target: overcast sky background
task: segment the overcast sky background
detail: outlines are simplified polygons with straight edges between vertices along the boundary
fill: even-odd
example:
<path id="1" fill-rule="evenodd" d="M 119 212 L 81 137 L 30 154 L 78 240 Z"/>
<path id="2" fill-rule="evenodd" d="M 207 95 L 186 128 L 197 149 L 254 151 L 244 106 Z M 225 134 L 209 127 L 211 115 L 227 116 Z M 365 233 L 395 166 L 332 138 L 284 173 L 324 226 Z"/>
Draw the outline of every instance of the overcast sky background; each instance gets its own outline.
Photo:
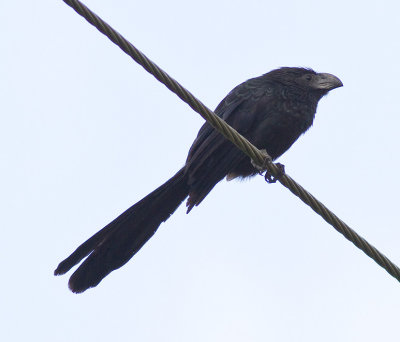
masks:
<path id="1" fill-rule="evenodd" d="M 400 306 L 400 284 L 332 228 L 280 184 L 267 185 L 260 176 L 245 182 L 221 182 L 201 205 L 186 216 L 183 206 L 126 266 L 110 275 L 96 288 L 76 296 L 67 289 L 68 276 L 53 277 L 55 266 L 91 235 L 167 179 L 183 165 L 187 151 L 204 120 L 61 1 L 0 1 L 1 52 L 0 57 L 0 188 L 1 230 L 0 340 L 5 341 L 308 341 L 398 341 Z M 212 109 L 238 83 L 281 66 L 304 66 L 339 76 L 345 85 L 321 100 L 314 125 L 280 160 L 289 174 L 386 255 L 400 265 L 399 171 L 400 7 L 398 1 L 174 1 L 85 1 L 87 5 Z"/>

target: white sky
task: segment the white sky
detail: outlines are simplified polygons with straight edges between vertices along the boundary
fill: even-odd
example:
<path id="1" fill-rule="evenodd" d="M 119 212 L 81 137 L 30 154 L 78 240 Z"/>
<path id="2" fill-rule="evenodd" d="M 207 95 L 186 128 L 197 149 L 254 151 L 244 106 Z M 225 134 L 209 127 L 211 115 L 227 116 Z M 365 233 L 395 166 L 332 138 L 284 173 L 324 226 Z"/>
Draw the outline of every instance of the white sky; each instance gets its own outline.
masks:
<path id="1" fill-rule="evenodd" d="M 76 296 L 67 289 L 68 276 L 53 278 L 53 268 L 82 242 L 181 168 L 202 119 L 61 1 L 0 1 L 0 26 L 2 50 L 0 56 L 0 170 L 2 245 L 0 252 L 1 281 L 0 340 L 5 341 L 274 341 L 398 341 L 400 302 L 400 284 L 279 184 L 267 185 L 260 176 L 247 182 L 221 182 L 200 206 L 186 216 L 182 207 L 126 266 L 107 277 L 98 287 Z M 89 1 L 85 3 L 212 109 L 236 84 L 280 66 L 305 66 L 338 75 L 345 85 L 321 101 L 313 128 L 280 159 L 289 174 L 386 255 L 400 265 L 399 189 L 399 153 L 400 5 L 395 1 L 200 1 Z"/>

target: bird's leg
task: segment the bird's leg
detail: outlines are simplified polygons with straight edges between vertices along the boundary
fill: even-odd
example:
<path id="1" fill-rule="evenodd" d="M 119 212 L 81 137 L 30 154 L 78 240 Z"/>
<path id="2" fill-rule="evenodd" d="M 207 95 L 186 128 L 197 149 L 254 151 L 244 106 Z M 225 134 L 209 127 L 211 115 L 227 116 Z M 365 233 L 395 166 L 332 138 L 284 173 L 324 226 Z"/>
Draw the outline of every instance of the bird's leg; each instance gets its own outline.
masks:
<path id="1" fill-rule="evenodd" d="M 259 175 L 263 175 L 264 171 L 265 173 L 264 177 L 266 182 L 270 184 L 275 183 L 285 174 L 285 167 L 284 165 L 280 163 L 276 163 L 277 169 L 278 167 L 278 172 L 276 176 L 274 176 L 270 171 L 269 173 L 267 165 L 272 163 L 272 162 L 271 158 L 265 149 L 262 149 L 261 152 L 263 153 L 265 157 L 264 164 L 261 166 L 252 160 L 251 159 L 251 163 L 256 170 L 257 170 Z"/>
<path id="2" fill-rule="evenodd" d="M 277 175 L 275 176 L 273 175 L 267 170 L 264 177 L 266 182 L 270 184 L 274 183 L 282 177 L 285 173 L 285 167 L 284 165 L 280 163 L 276 163 L 275 165 L 277 166 L 279 170 Z"/>
<path id="3" fill-rule="evenodd" d="M 267 163 L 270 162 L 271 162 L 271 157 L 270 157 L 265 149 L 261 149 L 263 150 L 260 150 L 265 157 L 264 164 L 261 166 L 255 162 L 255 161 L 251 159 L 251 163 L 253 167 L 257 170 L 260 175 L 262 175 L 267 169 Z"/>

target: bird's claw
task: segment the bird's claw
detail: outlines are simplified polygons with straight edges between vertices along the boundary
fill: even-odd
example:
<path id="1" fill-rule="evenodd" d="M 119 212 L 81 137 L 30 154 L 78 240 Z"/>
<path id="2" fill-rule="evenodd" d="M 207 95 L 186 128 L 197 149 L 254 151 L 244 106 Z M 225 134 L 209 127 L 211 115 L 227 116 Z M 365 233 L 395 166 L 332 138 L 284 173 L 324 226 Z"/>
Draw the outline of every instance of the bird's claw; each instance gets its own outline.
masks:
<path id="1" fill-rule="evenodd" d="M 267 165 L 268 161 L 271 162 L 272 162 L 270 157 L 265 149 L 260 150 L 262 154 L 263 154 L 265 158 L 264 163 L 265 164 L 261 166 L 255 162 L 255 161 L 251 159 L 251 163 L 252 165 L 259 173 L 261 176 L 267 169 Z"/>
<path id="2" fill-rule="evenodd" d="M 264 176 L 266 182 L 270 184 L 276 183 L 285 173 L 285 167 L 284 165 L 280 163 L 276 163 L 275 165 L 277 166 L 279 170 L 277 175 L 275 176 L 273 175 L 267 170 Z M 262 172 L 259 173 L 262 175 Z"/>

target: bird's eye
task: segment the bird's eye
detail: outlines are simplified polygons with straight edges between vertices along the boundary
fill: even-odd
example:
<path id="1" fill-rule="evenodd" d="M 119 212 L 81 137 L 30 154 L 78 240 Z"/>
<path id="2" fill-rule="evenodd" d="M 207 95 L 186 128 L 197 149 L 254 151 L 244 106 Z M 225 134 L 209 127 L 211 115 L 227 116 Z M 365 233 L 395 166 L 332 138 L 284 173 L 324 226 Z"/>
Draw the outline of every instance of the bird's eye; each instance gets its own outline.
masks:
<path id="1" fill-rule="evenodd" d="M 305 77 L 307 81 L 311 81 L 312 80 L 312 76 L 310 75 L 306 75 L 306 77 Z"/>

